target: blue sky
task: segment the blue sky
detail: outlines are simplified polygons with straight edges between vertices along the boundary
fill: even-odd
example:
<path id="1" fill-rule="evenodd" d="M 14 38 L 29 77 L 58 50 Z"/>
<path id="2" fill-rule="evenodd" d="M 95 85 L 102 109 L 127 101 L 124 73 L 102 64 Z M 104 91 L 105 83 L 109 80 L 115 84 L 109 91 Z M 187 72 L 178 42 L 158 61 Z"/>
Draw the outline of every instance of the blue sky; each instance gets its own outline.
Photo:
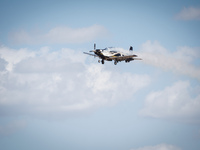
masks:
<path id="1" fill-rule="evenodd" d="M 0 1 L 0 96 L 0 145 L 3 150 L 21 149 L 40 150 L 68 149 L 73 150 L 82 149 L 151 150 L 198 150 L 200 146 L 200 61 L 200 1 L 168 1 L 164 2 L 158 1 L 84 1 L 11 1 Z M 134 48 L 134 53 L 144 60 L 127 63 L 122 62 L 115 65 L 111 62 L 107 62 L 103 65 L 98 63 L 98 59 L 83 54 L 84 51 L 92 50 L 94 41 L 99 49 L 111 46 L 127 50 L 131 44 Z"/>

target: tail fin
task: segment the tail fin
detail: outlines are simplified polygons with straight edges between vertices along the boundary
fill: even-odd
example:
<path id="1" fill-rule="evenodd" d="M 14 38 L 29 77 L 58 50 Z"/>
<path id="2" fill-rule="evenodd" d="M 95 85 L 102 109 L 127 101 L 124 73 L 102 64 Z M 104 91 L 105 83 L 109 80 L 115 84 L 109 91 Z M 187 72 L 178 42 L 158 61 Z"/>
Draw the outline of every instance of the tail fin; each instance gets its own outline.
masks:
<path id="1" fill-rule="evenodd" d="M 131 46 L 130 45 L 129 51 L 133 51 L 133 47 Z"/>

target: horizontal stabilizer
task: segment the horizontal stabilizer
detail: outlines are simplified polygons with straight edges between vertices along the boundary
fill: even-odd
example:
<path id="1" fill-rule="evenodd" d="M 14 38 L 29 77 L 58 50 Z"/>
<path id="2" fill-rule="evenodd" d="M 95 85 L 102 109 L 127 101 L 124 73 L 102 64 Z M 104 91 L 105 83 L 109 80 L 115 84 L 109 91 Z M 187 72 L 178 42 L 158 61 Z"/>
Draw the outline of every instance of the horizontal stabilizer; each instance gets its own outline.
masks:
<path id="1" fill-rule="evenodd" d="M 132 58 L 135 60 L 143 60 L 140 58 Z"/>

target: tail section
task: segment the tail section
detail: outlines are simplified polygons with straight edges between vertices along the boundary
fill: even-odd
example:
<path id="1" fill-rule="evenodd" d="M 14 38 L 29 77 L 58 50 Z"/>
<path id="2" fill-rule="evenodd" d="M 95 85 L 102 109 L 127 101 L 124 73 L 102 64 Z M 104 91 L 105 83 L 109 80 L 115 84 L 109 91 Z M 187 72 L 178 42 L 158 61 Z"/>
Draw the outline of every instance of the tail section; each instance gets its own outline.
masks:
<path id="1" fill-rule="evenodd" d="M 133 51 L 133 47 L 131 46 L 130 45 L 129 51 Z"/>

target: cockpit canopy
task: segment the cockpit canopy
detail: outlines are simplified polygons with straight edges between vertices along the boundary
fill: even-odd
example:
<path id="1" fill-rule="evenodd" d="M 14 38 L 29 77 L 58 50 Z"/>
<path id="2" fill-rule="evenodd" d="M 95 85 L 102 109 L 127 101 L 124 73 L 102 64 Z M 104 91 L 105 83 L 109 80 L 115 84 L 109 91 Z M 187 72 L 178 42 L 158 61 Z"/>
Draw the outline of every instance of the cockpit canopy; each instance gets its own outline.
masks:
<path id="1" fill-rule="evenodd" d="M 112 51 L 113 48 L 114 50 L 114 47 L 107 47 L 104 49 L 102 50 L 107 50 Z"/>

